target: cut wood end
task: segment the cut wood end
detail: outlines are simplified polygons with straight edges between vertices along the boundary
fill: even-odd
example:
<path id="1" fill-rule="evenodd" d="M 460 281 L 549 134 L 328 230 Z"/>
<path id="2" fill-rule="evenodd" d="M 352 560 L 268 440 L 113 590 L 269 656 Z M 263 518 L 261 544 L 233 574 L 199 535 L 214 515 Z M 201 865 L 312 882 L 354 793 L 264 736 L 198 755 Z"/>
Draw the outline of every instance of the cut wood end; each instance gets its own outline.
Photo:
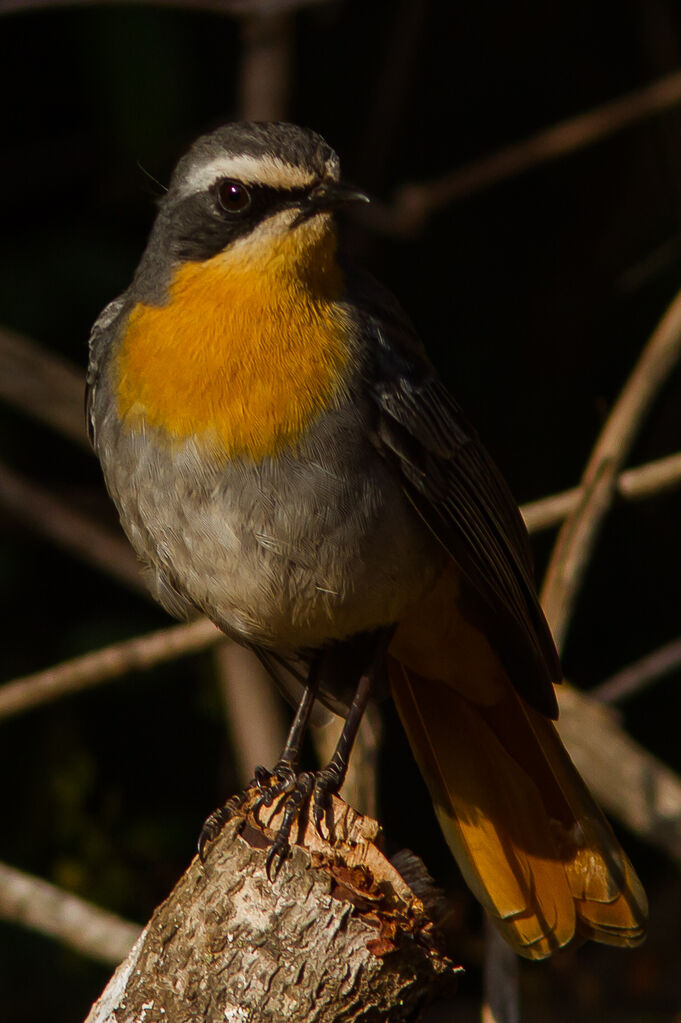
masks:
<path id="1" fill-rule="evenodd" d="M 374 955 L 383 956 L 395 950 L 403 936 L 413 939 L 433 956 L 437 971 L 459 971 L 444 954 L 442 938 L 437 929 L 437 920 L 443 908 L 443 900 L 421 860 L 410 851 L 402 850 L 390 862 L 382 852 L 382 828 L 376 820 L 359 813 L 337 796 L 332 796 L 323 827 L 328 838 L 321 838 L 306 811 L 301 814 L 291 836 L 292 845 L 308 852 L 310 867 L 328 875 L 332 897 L 352 904 L 354 916 L 375 928 L 378 934 L 367 941 L 367 947 Z M 253 788 L 233 820 L 215 842 L 232 841 L 237 834 L 253 848 L 268 848 L 275 837 L 283 817 L 284 807 L 261 807 L 255 815 L 252 809 L 261 792 Z"/>
<path id="2" fill-rule="evenodd" d="M 334 843 L 323 840 L 303 817 L 294 831 L 292 852 L 271 881 L 266 874 L 267 855 L 281 815 L 267 807 L 256 818 L 252 809 L 258 793 L 252 791 L 240 811 L 208 846 L 205 863 L 195 858 L 166 901 L 159 906 L 126 962 L 121 966 L 88 1017 L 88 1023 L 118 1023 L 122 1020 L 161 1020 L 165 1023 L 182 1023 L 196 1019 L 251 1021 L 259 1023 L 335 1023 L 363 1019 L 399 1023 L 414 1019 L 421 1006 L 453 989 L 456 969 L 442 951 L 434 922 L 425 910 L 421 884 L 426 872 L 417 869 L 419 896 L 379 849 L 381 829 L 376 821 L 361 816 L 340 800 L 333 799 L 327 817 Z"/>

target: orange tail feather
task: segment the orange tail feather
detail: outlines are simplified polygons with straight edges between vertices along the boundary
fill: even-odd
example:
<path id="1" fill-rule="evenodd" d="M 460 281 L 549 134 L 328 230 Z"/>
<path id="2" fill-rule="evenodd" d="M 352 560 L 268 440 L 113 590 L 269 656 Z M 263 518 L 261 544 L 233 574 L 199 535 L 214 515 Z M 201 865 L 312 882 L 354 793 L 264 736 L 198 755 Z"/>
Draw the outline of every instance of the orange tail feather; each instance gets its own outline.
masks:
<path id="1" fill-rule="evenodd" d="M 646 897 L 635 872 L 567 754 L 552 723 L 527 706 L 508 681 L 502 700 L 486 705 L 477 704 L 445 682 L 423 677 L 391 658 L 390 673 L 393 696 L 416 759 L 428 785 L 442 830 L 467 882 L 509 944 L 522 956 L 540 960 L 578 936 L 616 945 L 633 946 L 643 940 L 647 915 Z"/>

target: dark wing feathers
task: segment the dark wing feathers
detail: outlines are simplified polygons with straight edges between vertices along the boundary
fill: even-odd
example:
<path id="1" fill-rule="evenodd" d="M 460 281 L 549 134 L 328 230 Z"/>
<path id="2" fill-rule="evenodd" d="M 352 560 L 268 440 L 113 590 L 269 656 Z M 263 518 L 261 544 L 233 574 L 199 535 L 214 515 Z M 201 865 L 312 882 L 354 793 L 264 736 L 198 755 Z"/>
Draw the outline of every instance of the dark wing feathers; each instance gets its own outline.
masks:
<path id="1" fill-rule="evenodd" d="M 456 562 L 474 594 L 487 631 L 517 689 L 535 708 L 552 717 L 558 716 L 553 684 L 562 678 L 558 656 L 536 594 L 529 540 L 520 512 L 502 476 L 453 398 L 435 375 L 405 316 L 391 299 L 376 305 L 376 290 L 368 289 L 371 301 L 365 304 L 367 315 L 364 327 L 374 338 L 373 396 L 378 410 L 377 440 L 385 456 L 393 463 L 402 478 L 404 492 L 431 531 Z"/>

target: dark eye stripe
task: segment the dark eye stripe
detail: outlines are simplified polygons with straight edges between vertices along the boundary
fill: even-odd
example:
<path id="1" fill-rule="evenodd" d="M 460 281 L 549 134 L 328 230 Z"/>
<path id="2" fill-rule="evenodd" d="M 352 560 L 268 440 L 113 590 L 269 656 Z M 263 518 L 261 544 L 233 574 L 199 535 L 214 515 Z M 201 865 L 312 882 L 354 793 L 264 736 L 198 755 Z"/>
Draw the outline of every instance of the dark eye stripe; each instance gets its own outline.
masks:
<path id="1" fill-rule="evenodd" d="M 211 188 L 221 206 L 230 211 L 247 211 L 248 218 L 253 222 L 271 213 L 302 201 L 314 186 L 298 187 L 288 189 L 266 185 L 241 182 L 235 179 L 224 178 L 217 181 Z M 240 187 L 250 198 L 250 205 L 247 201 L 242 205 L 240 201 L 231 202 L 234 189 Z"/>
<path id="2" fill-rule="evenodd" d="M 318 183 L 313 181 L 309 186 L 286 189 L 272 186 L 246 183 L 234 179 L 220 178 L 212 184 L 208 191 L 198 192 L 188 196 L 168 211 L 172 220 L 172 252 L 180 260 L 202 260 L 210 258 L 239 238 L 248 234 L 262 221 L 282 210 L 297 206 Z M 249 192 L 250 203 L 242 212 L 226 210 L 220 203 L 219 187 L 227 182 L 241 186 Z M 206 204 L 212 207 L 213 216 L 206 217 Z"/>

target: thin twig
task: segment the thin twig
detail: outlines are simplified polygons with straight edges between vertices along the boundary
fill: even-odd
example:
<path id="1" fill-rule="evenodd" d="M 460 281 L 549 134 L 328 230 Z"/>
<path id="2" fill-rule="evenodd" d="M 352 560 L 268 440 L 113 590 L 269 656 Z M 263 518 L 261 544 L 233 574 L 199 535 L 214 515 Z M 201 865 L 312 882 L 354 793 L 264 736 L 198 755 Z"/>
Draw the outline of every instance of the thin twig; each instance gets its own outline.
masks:
<path id="1" fill-rule="evenodd" d="M 676 639 L 642 658 L 614 674 L 608 679 L 589 691 L 589 697 L 607 703 L 617 703 L 637 694 L 657 681 L 681 668 L 681 639 Z"/>
<path id="2" fill-rule="evenodd" d="M 365 219 L 370 226 L 392 235 L 412 235 L 422 228 L 426 220 L 441 208 L 545 163 L 556 160 L 602 140 L 644 119 L 672 108 L 681 103 L 681 72 L 675 72 L 644 87 L 592 110 L 560 122 L 529 137 L 437 178 L 419 183 L 409 183 L 399 187 L 392 205 L 375 203 L 365 211 Z"/>
<path id="3" fill-rule="evenodd" d="M 616 481 L 616 496 L 626 501 L 636 501 L 674 489 L 681 485 L 681 452 L 680 452 L 622 472 Z M 534 533 L 559 525 L 578 506 L 581 495 L 581 488 L 577 487 L 521 506 L 521 511 L 529 532 Z"/>
<path id="4" fill-rule="evenodd" d="M 0 862 L 0 918 L 10 923 L 19 924 L 59 941 L 83 955 L 107 965 L 116 965 L 126 957 L 141 932 L 140 927 L 94 905 L 43 880 L 19 871 Z"/>
<path id="5" fill-rule="evenodd" d="M 271 768 L 277 761 L 284 746 L 286 731 L 283 715 L 273 682 L 265 669 L 252 651 L 235 643 L 225 643 L 218 646 L 214 654 L 220 690 L 223 696 L 228 733 L 240 784 L 247 785 L 253 777 L 254 768 L 257 763 Z"/>
<path id="6" fill-rule="evenodd" d="M 559 650 L 563 647 L 578 593 L 604 518 L 611 505 L 615 493 L 617 479 L 644 416 L 681 355 L 681 292 L 678 292 L 646 346 L 612 410 L 594 447 L 583 476 L 579 504 L 566 520 L 559 534 L 547 572 L 542 594 L 542 602 Z"/>
<path id="7" fill-rule="evenodd" d="M 144 581 L 139 563 L 125 538 L 113 534 L 92 518 L 76 510 L 45 489 L 30 482 L 0 462 L 0 505 L 17 517 L 22 523 L 82 560 L 145 596 L 151 597 Z"/>
<path id="8" fill-rule="evenodd" d="M 84 372 L 48 351 L 45 347 L 21 334 L 0 327 L 0 397 L 16 407 L 50 426 L 59 433 L 84 447 L 88 447 L 83 410 Z"/>
<path id="9" fill-rule="evenodd" d="M 26 711 L 64 695 L 83 690 L 120 677 L 132 671 L 146 670 L 179 657 L 200 652 L 225 639 L 224 635 L 206 618 L 189 624 L 177 625 L 137 638 L 108 646 L 98 651 L 75 658 L 38 673 L 0 685 L 0 719 Z"/>

